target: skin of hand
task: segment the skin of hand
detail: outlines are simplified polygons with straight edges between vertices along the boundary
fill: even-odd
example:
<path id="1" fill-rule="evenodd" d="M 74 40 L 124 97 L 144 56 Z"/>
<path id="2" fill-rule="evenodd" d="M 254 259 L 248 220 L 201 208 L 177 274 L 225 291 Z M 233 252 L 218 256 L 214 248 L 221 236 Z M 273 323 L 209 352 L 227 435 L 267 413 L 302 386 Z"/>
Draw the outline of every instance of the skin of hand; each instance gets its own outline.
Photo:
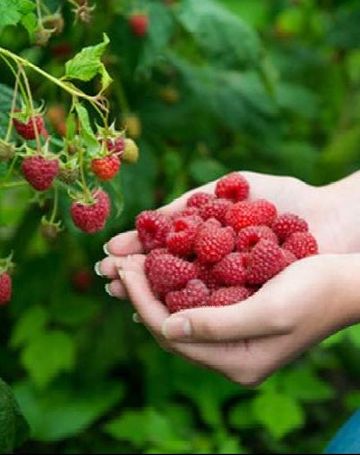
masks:
<path id="1" fill-rule="evenodd" d="M 257 384 L 278 368 L 300 354 L 310 346 L 337 330 L 359 320 L 359 306 L 360 296 L 356 295 L 357 282 L 352 283 L 360 255 L 346 253 L 357 251 L 357 236 L 343 235 L 347 223 L 351 224 L 352 213 L 348 213 L 343 203 L 344 193 L 352 193 L 348 180 L 343 185 L 335 184 L 323 187 L 314 187 L 291 177 L 280 177 L 247 172 L 241 172 L 249 181 L 251 188 L 250 199 L 265 198 L 275 203 L 280 213 L 290 211 L 306 219 L 319 244 L 321 255 L 302 260 L 293 264 L 265 285 L 254 295 L 245 301 L 228 307 L 195 309 L 183 311 L 169 317 L 167 310 L 152 294 L 143 270 L 144 257 L 135 231 L 123 233 L 110 240 L 104 249 L 109 256 L 97 264 L 97 272 L 113 280 L 107 287 L 110 294 L 123 299 L 127 294 L 132 301 L 142 322 L 146 325 L 164 348 L 221 373 L 234 381 L 248 386 Z M 192 190 L 162 209 L 166 213 L 171 213 L 183 208 Z M 195 190 L 214 192 L 214 182 Z"/>

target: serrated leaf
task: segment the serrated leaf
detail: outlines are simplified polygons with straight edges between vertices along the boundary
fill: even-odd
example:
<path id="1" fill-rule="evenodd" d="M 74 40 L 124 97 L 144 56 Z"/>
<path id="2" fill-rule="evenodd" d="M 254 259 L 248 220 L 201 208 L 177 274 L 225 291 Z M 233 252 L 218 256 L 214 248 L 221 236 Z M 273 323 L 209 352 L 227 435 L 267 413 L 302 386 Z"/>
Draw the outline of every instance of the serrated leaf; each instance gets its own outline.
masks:
<path id="1" fill-rule="evenodd" d="M 303 409 L 295 399 L 285 394 L 274 392 L 264 392 L 256 396 L 252 404 L 254 414 L 259 423 L 261 423 L 275 439 L 280 439 L 292 431 L 300 427 L 304 422 L 305 418 Z"/>
<path id="2" fill-rule="evenodd" d="M 90 154 L 98 150 L 100 146 L 93 131 L 90 121 L 89 113 L 85 107 L 78 103 L 75 106 L 75 107 L 79 120 L 81 126 L 80 130 L 80 134 L 83 139 L 86 146 L 88 150 L 87 150 Z"/>
<path id="3" fill-rule="evenodd" d="M 207 57 L 211 59 L 214 66 L 220 66 L 224 68 L 238 68 L 246 65 L 257 66 L 261 52 L 260 42 L 254 30 L 239 17 L 233 14 L 219 3 L 212 0 L 184 0 L 178 10 L 177 16 L 179 20 L 184 27 L 193 37 Z"/>
<path id="4" fill-rule="evenodd" d="M 55 387 L 42 392 L 38 391 L 29 383 L 21 383 L 14 387 L 15 394 L 31 426 L 33 439 L 46 442 L 59 441 L 76 435 L 85 430 L 97 419 L 101 417 L 121 400 L 124 394 L 124 389 L 120 381 L 113 383 L 104 382 L 97 387 L 86 388 L 82 387 L 78 388 L 72 388 L 64 383 L 59 384 Z"/>
<path id="5" fill-rule="evenodd" d="M 73 367 L 75 359 L 75 349 L 74 340 L 64 332 L 60 331 L 52 331 L 50 332 L 42 333 L 30 340 L 24 349 L 21 355 L 21 360 L 23 365 L 36 385 L 42 389 L 46 386 L 60 373 L 64 371 L 69 371 Z"/>
<path id="6" fill-rule="evenodd" d="M 4 454 L 9 453 L 22 444 L 27 438 L 29 434 L 29 427 L 22 414 L 11 389 L 5 382 L 0 379 L 0 453 Z"/>
<path id="7" fill-rule="evenodd" d="M 30 13 L 35 9 L 35 2 L 28 0 L 0 0 L 0 30 L 8 25 L 15 25 L 21 21 L 23 17 Z"/>
<path id="8" fill-rule="evenodd" d="M 34 305 L 24 312 L 20 318 L 17 322 L 14 329 L 11 340 L 11 345 L 14 347 L 18 347 L 25 343 L 29 341 L 43 331 L 48 320 L 48 314 L 46 310 L 42 307 L 38 305 Z"/>
<path id="9" fill-rule="evenodd" d="M 89 81 L 97 75 L 101 75 L 102 85 L 102 91 L 106 89 L 110 84 L 112 80 L 101 60 L 102 57 L 110 41 L 107 35 L 105 33 L 103 37 L 103 42 L 97 45 L 84 48 L 70 60 L 65 65 L 65 78 L 70 79 L 76 79 L 84 81 Z"/>

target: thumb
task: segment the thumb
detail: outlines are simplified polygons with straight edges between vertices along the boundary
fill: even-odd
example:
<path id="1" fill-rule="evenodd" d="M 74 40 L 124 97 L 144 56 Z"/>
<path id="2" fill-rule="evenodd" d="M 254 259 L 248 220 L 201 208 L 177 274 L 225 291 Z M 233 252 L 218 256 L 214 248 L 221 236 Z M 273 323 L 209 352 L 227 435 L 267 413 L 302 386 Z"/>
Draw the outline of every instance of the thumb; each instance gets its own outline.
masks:
<path id="1" fill-rule="evenodd" d="M 222 307 L 205 307 L 182 311 L 167 318 L 164 322 L 162 328 L 163 335 L 169 340 L 189 342 L 199 341 L 216 342 L 236 341 L 242 339 L 289 333 L 290 329 L 285 318 L 279 317 L 278 313 L 275 309 L 275 305 L 272 305 L 268 293 L 258 291 L 258 293 L 244 301 L 239 303 Z"/>

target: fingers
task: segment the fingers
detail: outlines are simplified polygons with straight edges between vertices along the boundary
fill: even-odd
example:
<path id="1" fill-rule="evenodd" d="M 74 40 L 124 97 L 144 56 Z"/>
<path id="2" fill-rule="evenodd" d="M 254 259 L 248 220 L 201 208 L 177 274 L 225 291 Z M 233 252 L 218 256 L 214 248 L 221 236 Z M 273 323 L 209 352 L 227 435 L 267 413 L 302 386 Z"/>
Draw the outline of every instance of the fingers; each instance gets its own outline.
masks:
<path id="1" fill-rule="evenodd" d="M 221 307 L 206 307 L 182 311 L 169 317 L 165 322 L 162 329 L 164 336 L 169 340 L 173 340 L 189 342 L 199 341 L 222 342 L 273 335 L 277 335 L 289 332 L 291 328 L 281 314 L 277 314 L 275 308 L 282 306 L 278 302 L 274 303 L 275 296 L 271 296 L 266 292 L 258 291 L 258 293 L 245 301 L 232 305 Z"/>
<path id="2" fill-rule="evenodd" d="M 122 283 L 119 279 L 116 279 L 105 285 L 105 290 L 109 296 L 116 298 L 123 299 L 125 299 L 127 295 L 126 296 L 126 292 L 125 288 Z"/>
<path id="3" fill-rule="evenodd" d="M 117 235 L 108 241 L 108 242 L 104 247 L 106 254 L 110 255 L 125 256 L 131 254 L 137 254 L 142 252 L 142 246 L 138 238 L 136 231 L 130 231 Z"/>
<path id="4" fill-rule="evenodd" d="M 164 305 L 156 299 L 151 290 L 144 272 L 144 264 L 145 256 L 141 255 L 134 255 L 126 257 L 121 270 L 119 273 L 128 295 L 132 302 L 140 318 L 149 328 L 154 334 L 161 335 L 161 328 L 163 323 L 169 314 Z"/>

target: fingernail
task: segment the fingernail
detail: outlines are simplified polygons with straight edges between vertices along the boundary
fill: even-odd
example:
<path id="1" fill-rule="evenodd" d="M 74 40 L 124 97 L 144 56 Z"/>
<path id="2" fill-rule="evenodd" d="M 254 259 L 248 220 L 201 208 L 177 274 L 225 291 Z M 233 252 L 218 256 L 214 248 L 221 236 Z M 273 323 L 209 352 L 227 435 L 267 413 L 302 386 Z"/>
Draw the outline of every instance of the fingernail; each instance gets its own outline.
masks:
<path id="1" fill-rule="evenodd" d="M 110 253 L 108 249 L 107 243 L 103 245 L 103 249 L 104 253 L 108 256 L 110 255 Z"/>
<path id="2" fill-rule="evenodd" d="M 140 317 L 139 317 L 138 313 L 133 313 L 132 318 L 133 322 L 138 324 L 141 323 Z"/>
<path id="3" fill-rule="evenodd" d="M 110 297 L 114 297 L 111 291 L 110 284 L 111 283 L 107 283 L 105 286 L 105 291 Z"/>
<path id="4" fill-rule="evenodd" d="M 165 338 L 170 339 L 177 339 L 191 336 L 191 326 L 189 320 L 181 317 L 171 317 L 165 321 L 162 328 L 162 332 Z"/>
<path id="5" fill-rule="evenodd" d="M 103 277 L 103 273 L 102 275 L 100 268 L 101 261 L 99 261 L 95 263 L 94 270 L 96 274 L 97 275 L 101 277 Z"/>

